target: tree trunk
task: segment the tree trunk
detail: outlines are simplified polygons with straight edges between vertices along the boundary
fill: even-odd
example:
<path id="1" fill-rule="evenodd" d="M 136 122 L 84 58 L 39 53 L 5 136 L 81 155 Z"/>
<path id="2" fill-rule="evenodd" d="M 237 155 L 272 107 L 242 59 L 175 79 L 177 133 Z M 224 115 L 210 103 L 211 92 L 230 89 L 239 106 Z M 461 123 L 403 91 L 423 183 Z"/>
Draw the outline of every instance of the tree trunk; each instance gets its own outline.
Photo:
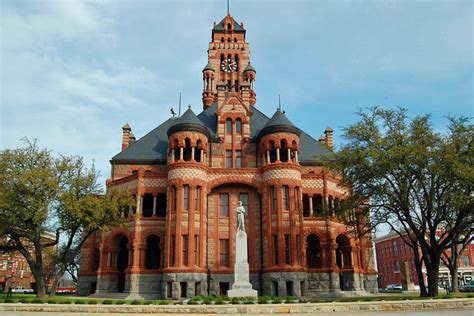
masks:
<path id="1" fill-rule="evenodd" d="M 36 282 L 36 294 L 38 298 L 44 298 L 46 295 L 46 285 L 44 279 L 43 269 L 41 265 L 36 264 L 32 267 L 30 267 Z"/>
<path id="2" fill-rule="evenodd" d="M 453 293 L 457 293 L 459 292 L 458 281 L 458 266 L 457 261 L 452 268 L 448 269 L 450 270 L 451 280 L 451 290 Z"/>
<path id="3" fill-rule="evenodd" d="M 49 292 L 49 297 L 51 297 L 55 296 L 56 292 L 57 289 L 64 275 L 65 271 L 66 270 L 62 269 L 56 273 L 53 279 L 52 287 L 50 293 Z"/>
<path id="4" fill-rule="evenodd" d="M 412 250 L 414 254 L 414 261 L 415 269 L 417 274 L 419 287 L 420 287 L 420 297 L 427 297 L 428 295 L 426 287 L 424 281 L 422 269 L 422 261 L 419 254 L 418 250 L 418 246 L 416 244 L 416 247 L 412 247 Z"/>

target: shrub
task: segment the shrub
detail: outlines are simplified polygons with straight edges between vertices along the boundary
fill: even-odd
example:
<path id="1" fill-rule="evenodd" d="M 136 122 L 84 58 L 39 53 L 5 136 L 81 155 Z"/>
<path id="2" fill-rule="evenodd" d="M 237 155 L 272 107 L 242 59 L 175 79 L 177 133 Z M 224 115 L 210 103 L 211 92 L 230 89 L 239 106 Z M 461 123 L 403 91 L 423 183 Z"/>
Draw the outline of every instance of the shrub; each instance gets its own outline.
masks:
<path id="1" fill-rule="evenodd" d="M 100 301 L 96 300 L 89 300 L 88 299 L 87 304 L 92 305 L 99 304 Z"/>
<path id="2" fill-rule="evenodd" d="M 27 298 L 23 298 L 18 301 L 21 303 L 30 303 L 31 300 Z"/>
<path id="3" fill-rule="evenodd" d="M 125 300 L 118 300 L 113 303 L 116 305 L 123 305 L 127 303 Z"/>
<path id="4" fill-rule="evenodd" d="M 211 305 L 211 300 L 208 298 L 206 298 L 203 302 L 203 304 L 209 305 L 210 303 Z"/>
<path id="5" fill-rule="evenodd" d="M 61 300 L 60 303 L 63 304 L 71 304 L 74 302 L 70 300 L 65 299 L 67 300 Z"/>
<path id="6" fill-rule="evenodd" d="M 41 304 L 45 303 L 45 301 L 41 299 L 37 298 L 34 299 L 33 300 L 32 298 L 31 303 Z"/>
<path id="7" fill-rule="evenodd" d="M 245 299 L 244 304 L 254 304 L 256 303 L 252 300 L 246 300 Z"/>
<path id="8" fill-rule="evenodd" d="M 115 302 L 112 300 L 105 300 L 101 303 L 104 305 L 111 305 Z"/>
<path id="9" fill-rule="evenodd" d="M 142 301 L 138 300 L 134 300 L 129 304 L 134 305 L 142 305 Z"/>
<path id="10" fill-rule="evenodd" d="M 224 304 L 224 301 L 222 297 L 217 297 L 215 301 L 215 304 L 220 305 Z"/>
<path id="11" fill-rule="evenodd" d="M 161 300 L 157 301 L 157 304 L 160 305 L 169 305 L 173 304 L 173 301 L 171 300 Z"/>
<path id="12" fill-rule="evenodd" d="M 10 298 L 6 298 L 4 301 L 4 303 L 15 303 L 16 301 L 14 299 Z"/>
<path id="13" fill-rule="evenodd" d="M 47 304 L 58 304 L 58 301 L 56 300 L 57 299 L 51 298 L 45 301 Z"/>
<path id="14" fill-rule="evenodd" d="M 142 301 L 142 304 L 145 305 L 150 305 L 154 303 L 155 302 L 148 300 Z"/>
<path id="15" fill-rule="evenodd" d="M 78 305 L 86 304 L 86 301 L 81 299 L 77 299 L 79 300 L 75 300 L 74 303 L 75 304 L 80 304 Z"/>
<path id="16" fill-rule="evenodd" d="M 281 304 L 282 301 L 280 297 L 275 297 L 272 301 L 272 303 L 277 304 Z"/>
<path id="17" fill-rule="evenodd" d="M 193 300 L 189 300 L 187 303 L 187 305 L 198 305 L 199 303 L 197 301 Z"/>
<path id="18" fill-rule="evenodd" d="M 231 303 L 234 304 L 240 304 L 240 299 L 238 297 L 234 297 L 231 299 Z"/>
<path id="19" fill-rule="evenodd" d="M 268 298 L 264 297 L 259 297 L 258 299 L 258 303 L 261 304 L 268 304 Z"/>

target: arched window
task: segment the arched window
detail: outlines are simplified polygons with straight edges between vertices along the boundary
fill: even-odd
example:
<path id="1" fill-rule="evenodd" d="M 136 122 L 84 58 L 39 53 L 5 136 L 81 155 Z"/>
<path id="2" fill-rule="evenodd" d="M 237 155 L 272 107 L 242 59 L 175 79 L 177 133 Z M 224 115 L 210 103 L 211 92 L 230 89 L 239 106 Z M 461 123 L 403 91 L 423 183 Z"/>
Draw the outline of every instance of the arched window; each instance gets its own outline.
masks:
<path id="1" fill-rule="evenodd" d="M 318 236 L 314 234 L 312 234 L 307 237 L 307 246 L 306 253 L 307 267 L 310 268 L 322 268 L 322 254 L 320 240 Z"/>
<path id="2" fill-rule="evenodd" d="M 270 163 L 274 163 L 276 160 L 276 150 L 274 141 L 270 141 Z"/>
<path id="3" fill-rule="evenodd" d="M 235 36 L 234 38 L 234 42 L 236 43 L 237 42 L 237 38 Z"/>
<path id="4" fill-rule="evenodd" d="M 336 239 L 337 248 L 336 249 L 336 263 L 339 268 L 339 269 L 352 267 L 351 250 L 350 242 L 347 236 L 340 234 Z"/>
<path id="5" fill-rule="evenodd" d="M 132 173 L 132 175 L 137 175 L 138 174 L 138 170 L 133 170 Z"/>
<path id="6" fill-rule="evenodd" d="M 158 269 L 160 266 L 160 257 L 161 253 L 160 244 L 160 240 L 158 236 L 154 235 L 150 235 L 147 239 L 146 245 L 145 262 L 145 268 L 148 269 Z"/>
<path id="7" fill-rule="evenodd" d="M 226 121 L 226 133 L 231 134 L 232 132 L 232 122 L 230 118 L 227 118 Z"/>
<path id="8" fill-rule="evenodd" d="M 196 144 L 195 157 L 195 161 L 197 162 L 201 162 L 202 157 L 201 156 L 201 151 L 203 148 L 202 141 L 200 140 L 198 140 Z"/>
<path id="9" fill-rule="evenodd" d="M 231 29 L 231 23 L 227 23 L 227 30 L 230 31 Z"/>
<path id="10" fill-rule="evenodd" d="M 129 257 L 128 242 L 128 238 L 123 235 L 117 238 L 118 244 L 118 248 L 119 250 L 117 254 L 117 263 L 116 267 L 118 271 L 117 291 L 122 294 L 125 290 L 125 271 L 128 266 Z"/>
<path id="11" fill-rule="evenodd" d="M 242 132 L 242 123 L 240 118 L 238 118 L 235 123 L 236 129 L 236 133 L 239 134 Z"/>
<path id="12" fill-rule="evenodd" d="M 183 157 L 184 161 L 190 161 L 191 159 L 191 142 L 189 138 L 186 138 L 185 141 L 185 147 L 183 153 Z"/>
<path id="13" fill-rule="evenodd" d="M 283 162 L 288 162 L 288 149 L 287 142 L 284 138 L 280 143 L 280 161 Z"/>
<path id="14" fill-rule="evenodd" d="M 174 141 L 174 147 L 173 145 L 174 151 L 174 161 L 178 161 L 180 158 L 180 150 L 178 146 L 178 141 L 176 138 Z"/>
<path id="15" fill-rule="evenodd" d="M 225 41 L 224 37 L 221 37 L 221 42 L 225 42 Z"/>

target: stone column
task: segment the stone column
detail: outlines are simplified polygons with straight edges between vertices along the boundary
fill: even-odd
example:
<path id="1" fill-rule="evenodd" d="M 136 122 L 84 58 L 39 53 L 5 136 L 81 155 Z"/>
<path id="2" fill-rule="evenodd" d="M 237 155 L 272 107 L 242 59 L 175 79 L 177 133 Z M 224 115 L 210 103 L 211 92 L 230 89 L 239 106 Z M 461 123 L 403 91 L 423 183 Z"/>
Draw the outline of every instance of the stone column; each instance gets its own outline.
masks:
<path id="1" fill-rule="evenodd" d="M 317 215 L 313 213 L 313 195 L 309 195 L 308 193 L 309 203 L 309 210 L 310 216 L 314 216 Z"/>
<path id="2" fill-rule="evenodd" d="M 156 212 L 157 204 L 157 197 L 155 194 L 153 197 L 153 216 L 157 217 L 155 216 L 157 216 Z"/>
<path id="3" fill-rule="evenodd" d="M 276 162 L 280 162 L 280 148 L 276 148 Z"/>
<path id="4" fill-rule="evenodd" d="M 288 156 L 287 161 L 288 163 L 292 162 L 291 159 L 292 159 L 291 156 L 291 149 L 289 148 L 287 148 L 287 158 Z"/>
<path id="5" fill-rule="evenodd" d="M 183 147 L 179 147 L 180 151 L 180 156 L 179 161 L 183 161 L 184 148 Z"/>
<path id="6" fill-rule="evenodd" d="M 188 265 L 191 267 L 195 266 L 194 265 L 194 249 L 195 247 L 194 238 L 195 218 L 194 220 L 195 215 L 196 201 L 195 202 L 196 192 L 196 186 L 190 186 L 189 191 L 189 199 L 188 222 Z"/>
<path id="7" fill-rule="evenodd" d="M 195 161 L 195 147 L 191 147 L 191 161 Z"/>

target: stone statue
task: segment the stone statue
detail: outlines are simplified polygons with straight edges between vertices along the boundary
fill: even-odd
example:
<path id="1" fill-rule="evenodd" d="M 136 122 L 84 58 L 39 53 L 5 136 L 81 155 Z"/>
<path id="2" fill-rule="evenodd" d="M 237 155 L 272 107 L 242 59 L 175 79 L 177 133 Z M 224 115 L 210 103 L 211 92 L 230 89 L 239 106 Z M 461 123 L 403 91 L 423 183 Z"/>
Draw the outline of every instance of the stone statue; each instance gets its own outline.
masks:
<path id="1" fill-rule="evenodd" d="M 243 231 L 245 232 L 244 216 L 246 212 L 246 211 L 243 205 L 242 206 L 242 201 L 239 201 L 239 205 L 236 210 L 237 214 L 237 230 L 239 231 Z"/>

